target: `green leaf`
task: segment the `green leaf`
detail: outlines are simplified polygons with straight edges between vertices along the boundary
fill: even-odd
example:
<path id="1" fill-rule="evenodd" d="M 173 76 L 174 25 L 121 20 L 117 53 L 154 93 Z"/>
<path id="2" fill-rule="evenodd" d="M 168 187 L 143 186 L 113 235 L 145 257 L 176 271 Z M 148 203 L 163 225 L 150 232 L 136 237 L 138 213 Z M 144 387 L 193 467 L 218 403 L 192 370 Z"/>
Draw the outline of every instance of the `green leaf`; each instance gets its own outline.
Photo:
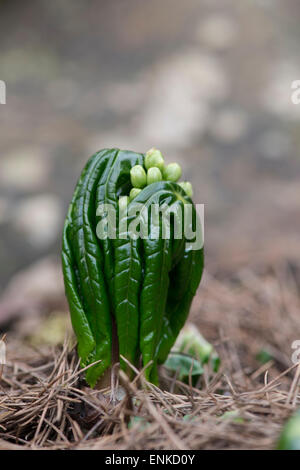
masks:
<path id="1" fill-rule="evenodd" d="M 165 367 L 170 370 L 178 373 L 178 379 L 181 381 L 188 381 L 189 376 L 197 378 L 203 374 L 203 368 L 200 362 L 196 359 L 190 356 L 185 355 L 180 353 L 171 352 L 168 357 L 165 363 Z"/>
<path id="2" fill-rule="evenodd" d="M 277 449 L 280 450 L 300 450 L 300 410 L 298 410 L 287 422 L 284 427 L 280 436 Z"/>
<path id="3" fill-rule="evenodd" d="M 214 372 L 218 371 L 220 364 L 220 359 L 217 353 L 214 349 L 212 344 L 207 341 L 201 334 L 195 325 L 190 323 L 185 326 L 180 333 L 174 346 L 173 350 L 184 353 L 193 357 L 197 359 L 202 365 L 210 362 L 211 360 L 212 369 Z"/>
<path id="4" fill-rule="evenodd" d="M 264 364 L 268 362 L 273 359 L 272 355 L 267 351 L 263 349 L 262 349 L 257 353 L 256 358 L 261 364 Z"/>

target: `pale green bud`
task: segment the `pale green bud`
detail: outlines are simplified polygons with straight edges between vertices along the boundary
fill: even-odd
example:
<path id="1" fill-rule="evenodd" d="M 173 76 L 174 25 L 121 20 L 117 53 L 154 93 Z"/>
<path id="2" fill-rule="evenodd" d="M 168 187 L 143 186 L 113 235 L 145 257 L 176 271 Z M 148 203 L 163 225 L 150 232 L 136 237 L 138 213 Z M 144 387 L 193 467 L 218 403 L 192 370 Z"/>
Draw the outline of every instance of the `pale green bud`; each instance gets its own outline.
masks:
<path id="1" fill-rule="evenodd" d="M 120 197 L 118 202 L 120 211 L 125 211 L 125 210 L 128 205 L 130 201 L 129 202 L 129 197 L 127 196 L 122 196 Z"/>
<path id="2" fill-rule="evenodd" d="M 138 188 L 132 188 L 129 195 L 130 200 L 132 200 L 136 197 L 138 196 L 138 195 L 142 190 Z"/>
<path id="3" fill-rule="evenodd" d="M 187 196 L 191 198 L 193 195 L 193 191 L 192 184 L 189 182 L 182 182 L 178 183 L 183 189 L 186 192 Z"/>
<path id="4" fill-rule="evenodd" d="M 141 165 L 134 165 L 136 166 L 132 167 L 130 173 L 132 186 L 136 188 L 143 188 L 147 183 L 147 178 L 146 173 L 144 169 Z"/>
<path id="5" fill-rule="evenodd" d="M 173 182 L 177 182 L 181 176 L 182 172 L 180 165 L 177 163 L 170 163 L 165 167 L 163 171 L 163 175 L 165 180 Z"/>
<path id="6" fill-rule="evenodd" d="M 145 166 L 148 171 L 150 169 L 148 168 L 156 167 L 160 169 L 162 171 L 164 167 L 164 159 L 160 151 L 154 148 L 152 148 L 146 153 L 145 158 Z"/>
<path id="7" fill-rule="evenodd" d="M 157 182 L 162 181 L 162 174 L 158 167 L 150 167 L 147 173 L 147 185 Z"/>

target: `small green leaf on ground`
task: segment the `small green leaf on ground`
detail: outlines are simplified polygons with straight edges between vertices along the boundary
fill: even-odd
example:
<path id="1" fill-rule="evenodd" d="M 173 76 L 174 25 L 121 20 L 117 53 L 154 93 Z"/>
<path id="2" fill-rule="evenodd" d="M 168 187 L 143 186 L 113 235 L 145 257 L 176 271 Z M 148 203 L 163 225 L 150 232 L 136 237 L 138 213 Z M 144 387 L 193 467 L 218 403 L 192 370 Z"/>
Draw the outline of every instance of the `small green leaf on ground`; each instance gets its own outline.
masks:
<path id="1" fill-rule="evenodd" d="M 298 410 L 286 423 L 283 428 L 282 432 L 280 436 L 277 449 L 280 450 L 300 450 L 300 410 Z"/>
<path id="2" fill-rule="evenodd" d="M 176 342 L 164 365 L 168 369 L 172 371 L 176 371 L 178 375 L 178 379 L 187 383 L 190 374 L 194 385 L 198 379 L 203 373 L 203 364 L 209 364 L 212 372 L 216 373 L 220 366 L 220 359 L 212 344 L 209 343 L 200 333 L 196 326 L 192 324 L 188 324 L 182 329 Z"/>
<path id="3" fill-rule="evenodd" d="M 264 364 L 268 362 L 273 359 L 272 355 L 266 350 L 264 349 L 262 349 L 257 353 L 256 358 L 261 364 Z"/>
<path id="4" fill-rule="evenodd" d="M 200 362 L 193 357 L 187 356 L 182 353 L 171 352 L 168 357 L 164 365 L 168 370 L 174 371 L 178 373 L 178 379 L 181 381 L 187 381 L 190 375 L 193 377 L 198 377 L 203 374 L 203 368 Z"/>

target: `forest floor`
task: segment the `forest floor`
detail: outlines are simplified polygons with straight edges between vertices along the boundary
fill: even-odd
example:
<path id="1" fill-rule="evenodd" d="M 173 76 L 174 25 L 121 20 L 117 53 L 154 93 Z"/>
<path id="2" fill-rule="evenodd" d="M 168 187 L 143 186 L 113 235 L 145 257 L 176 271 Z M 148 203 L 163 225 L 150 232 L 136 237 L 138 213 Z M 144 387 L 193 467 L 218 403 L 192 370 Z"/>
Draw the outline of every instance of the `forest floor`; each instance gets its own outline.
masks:
<path id="1" fill-rule="evenodd" d="M 207 273 L 194 303 L 190 319 L 200 327 L 203 335 L 213 343 L 221 358 L 221 368 L 214 374 L 208 364 L 196 387 L 180 382 L 161 367 L 161 388 L 146 383 L 142 374 L 137 371 L 133 380 L 129 381 L 124 374 L 114 374 L 114 389 L 92 390 L 87 387 L 74 350 L 70 349 L 70 341 L 58 346 L 38 345 L 20 335 L 20 328 L 6 336 L 8 361 L 3 369 L 0 385 L 0 449 L 194 449 L 275 449 L 283 424 L 300 404 L 299 382 L 300 374 L 299 356 L 292 357 L 296 331 L 300 330 L 299 268 L 287 261 L 268 266 L 237 270 L 234 276 L 219 279 Z M 46 322 L 39 315 L 39 322 Z"/>

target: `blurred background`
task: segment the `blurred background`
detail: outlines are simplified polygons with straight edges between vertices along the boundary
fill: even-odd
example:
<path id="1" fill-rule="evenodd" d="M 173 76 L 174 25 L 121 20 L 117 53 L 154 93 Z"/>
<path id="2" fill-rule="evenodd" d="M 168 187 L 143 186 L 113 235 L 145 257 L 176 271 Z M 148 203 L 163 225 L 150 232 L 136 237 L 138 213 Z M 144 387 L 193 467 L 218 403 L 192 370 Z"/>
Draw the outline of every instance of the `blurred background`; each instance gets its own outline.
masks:
<path id="1" fill-rule="evenodd" d="M 88 157 L 97 150 L 106 147 L 117 147 L 143 152 L 154 146 L 162 151 L 167 161 L 179 161 L 184 169 L 184 178 L 193 182 L 196 203 L 205 203 L 206 271 L 216 276 L 258 263 L 272 264 L 278 258 L 293 261 L 300 256 L 299 242 L 300 216 L 300 107 L 291 103 L 291 82 L 300 78 L 299 30 L 300 4 L 298 0 L 200 0 L 122 0 L 32 1 L 1 0 L 0 5 L 0 77 L 7 85 L 7 104 L 0 106 L 0 326 L 25 313 L 65 308 L 59 261 L 63 220 L 77 179 Z"/>

